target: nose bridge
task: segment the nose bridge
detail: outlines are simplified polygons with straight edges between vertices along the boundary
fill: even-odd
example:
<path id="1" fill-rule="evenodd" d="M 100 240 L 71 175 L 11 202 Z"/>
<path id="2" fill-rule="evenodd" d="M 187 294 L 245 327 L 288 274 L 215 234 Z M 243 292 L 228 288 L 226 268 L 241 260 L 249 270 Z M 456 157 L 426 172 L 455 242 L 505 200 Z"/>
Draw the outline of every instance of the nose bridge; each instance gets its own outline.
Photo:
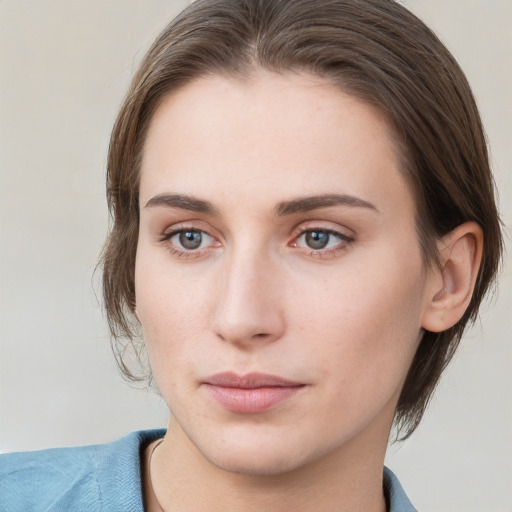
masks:
<path id="1" fill-rule="evenodd" d="M 233 249 L 225 261 L 219 284 L 219 296 L 213 322 L 213 328 L 217 336 L 226 341 L 241 343 L 253 341 L 257 339 L 271 341 L 280 337 L 284 328 L 284 320 L 279 299 L 278 270 L 267 251 L 263 250 L 256 251 L 253 247 L 242 246 Z"/>

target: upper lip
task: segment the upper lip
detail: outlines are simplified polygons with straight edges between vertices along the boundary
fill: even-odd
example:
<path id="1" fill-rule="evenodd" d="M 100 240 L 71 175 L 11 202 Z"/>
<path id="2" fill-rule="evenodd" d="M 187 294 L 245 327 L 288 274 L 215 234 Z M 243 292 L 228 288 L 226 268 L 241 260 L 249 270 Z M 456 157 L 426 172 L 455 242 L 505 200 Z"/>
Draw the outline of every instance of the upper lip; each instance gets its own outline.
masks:
<path id="1" fill-rule="evenodd" d="M 216 386 L 225 387 L 245 389 L 253 389 L 265 387 L 296 387 L 305 385 L 299 382 L 286 379 L 278 376 L 256 372 L 243 375 L 238 375 L 232 372 L 224 372 L 222 373 L 218 373 L 209 377 L 204 380 L 204 383 Z"/>

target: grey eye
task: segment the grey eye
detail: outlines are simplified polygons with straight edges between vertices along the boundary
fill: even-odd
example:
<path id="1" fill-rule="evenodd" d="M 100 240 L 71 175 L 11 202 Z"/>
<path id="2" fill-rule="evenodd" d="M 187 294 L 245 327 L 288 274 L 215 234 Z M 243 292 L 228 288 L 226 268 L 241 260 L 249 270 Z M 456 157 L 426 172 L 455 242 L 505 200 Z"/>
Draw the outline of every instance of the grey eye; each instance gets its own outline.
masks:
<path id="1" fill-rule="evenodd" d="M 182 231 L 179 235 L 179 242 L 183 248 L 190 250 L 196 249 L 200 247 L 202 242 L 202 233 L 198 231 Z"/>
<path id="2" fill-rule="evenodd" d="M 309 231 L 305 233 L 305 241 L 308 246 L 312 249 L 322 249 L 326 247 L 329 241 L 330 237 L 329 233 L 321 231 Z"/>

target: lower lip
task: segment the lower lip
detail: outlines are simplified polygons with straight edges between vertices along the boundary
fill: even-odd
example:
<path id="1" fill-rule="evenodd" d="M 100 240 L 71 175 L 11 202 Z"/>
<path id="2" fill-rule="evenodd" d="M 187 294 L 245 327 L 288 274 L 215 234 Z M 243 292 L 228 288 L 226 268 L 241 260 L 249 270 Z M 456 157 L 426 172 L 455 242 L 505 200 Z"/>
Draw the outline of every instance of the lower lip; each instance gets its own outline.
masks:
<path id="1" fill-rule="evenodd" d="M 281 402 L 293 396 L 301 390 L 304 386 L 276 387 L 266 387 L 249 389 L 218 386 L 205 384 L 206 389 L 213 398 L 228 411 L 236 413 L 249 414 L 253 414 L 263 412 L 272 408 Z"/>

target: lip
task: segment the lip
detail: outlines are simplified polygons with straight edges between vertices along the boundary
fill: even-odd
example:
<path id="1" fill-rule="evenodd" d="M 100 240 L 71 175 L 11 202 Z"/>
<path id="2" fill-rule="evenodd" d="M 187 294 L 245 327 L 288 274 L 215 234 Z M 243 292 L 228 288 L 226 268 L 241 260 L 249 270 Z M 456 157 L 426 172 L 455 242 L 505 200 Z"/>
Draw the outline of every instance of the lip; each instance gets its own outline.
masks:
<path id="1" fill-rule="evenodd" d="M 260 373 L 252 373 L 240 376 L 231 372 L 225 372 L 210 376 L 204 380 L 203 385 L 209 395 L 217 401 L 222 407 L 231 412 L 245 414 L 254 414 L 266 411 L 274 407 L 293 396 L 306 386 L 305 384 L 273 375 Z"/>

